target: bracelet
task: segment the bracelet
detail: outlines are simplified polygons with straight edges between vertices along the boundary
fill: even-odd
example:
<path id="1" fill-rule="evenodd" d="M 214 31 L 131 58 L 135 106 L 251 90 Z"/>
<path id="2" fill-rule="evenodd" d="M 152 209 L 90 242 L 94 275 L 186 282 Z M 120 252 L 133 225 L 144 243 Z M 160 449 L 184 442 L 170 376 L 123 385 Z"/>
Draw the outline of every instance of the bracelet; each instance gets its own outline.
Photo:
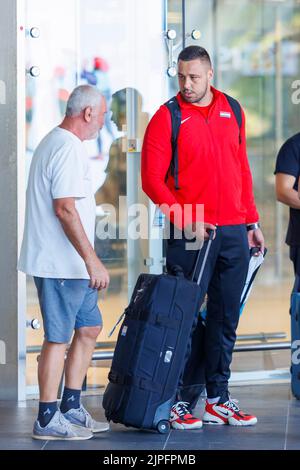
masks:
<path id="1" fill-rule="evenodd" d="M 255 223 L 247 225 L 247 231 L 255 230 L 259 228 L 260 228 L 260 224 L 258 223 Z"/>

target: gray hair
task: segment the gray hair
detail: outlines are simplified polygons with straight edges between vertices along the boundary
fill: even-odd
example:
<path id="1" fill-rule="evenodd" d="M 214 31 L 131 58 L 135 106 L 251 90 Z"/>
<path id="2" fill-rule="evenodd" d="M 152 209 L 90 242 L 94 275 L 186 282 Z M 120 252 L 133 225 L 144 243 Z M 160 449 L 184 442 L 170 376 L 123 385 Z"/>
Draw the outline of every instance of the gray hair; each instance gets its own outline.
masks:
<path id="1" fill-rule="evenodd" d="M 72 117 L 80 114 L 82 111 L 88 107 L 92 107 L 93 108 L 99 106 L 101 102 L 102 95 L 98 89 L 94 86 L 88 85 L 82 85 L 75 88 L 71 94 L 69 98 L 67 103 L 66 114 L 67 117 Z"/>

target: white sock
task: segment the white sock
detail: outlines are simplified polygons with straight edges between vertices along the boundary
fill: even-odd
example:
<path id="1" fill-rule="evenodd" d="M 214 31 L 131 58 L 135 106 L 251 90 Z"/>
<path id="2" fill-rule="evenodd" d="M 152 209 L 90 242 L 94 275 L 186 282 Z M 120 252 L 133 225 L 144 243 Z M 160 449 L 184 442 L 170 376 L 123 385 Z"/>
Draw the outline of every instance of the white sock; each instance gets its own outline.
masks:
<path id="1" fill-rule="evenodd" d="M 207 402 L 210 404 L 214 404 L 218 402 L 220 399 L 220 397 L 215 397 L 217 398 L 207 398 Z"/>

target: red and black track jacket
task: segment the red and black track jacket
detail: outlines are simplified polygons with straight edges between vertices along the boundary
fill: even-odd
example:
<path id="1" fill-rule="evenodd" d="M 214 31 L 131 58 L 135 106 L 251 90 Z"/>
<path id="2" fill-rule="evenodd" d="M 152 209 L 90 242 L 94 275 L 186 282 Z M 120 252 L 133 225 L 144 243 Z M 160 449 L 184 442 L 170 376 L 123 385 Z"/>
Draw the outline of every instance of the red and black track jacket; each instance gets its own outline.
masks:
<path id="1" fill-rule="evenodd" d="M 166 106 L 162 105 L 150 121 L 145 134 L 142 152 L 142 187 L 145 192 L 155 204 L 171 206 L 178 204 L 182 209 L 185 204 L 192 204 L 192 212 L 190 217 L 174 219 L 174 215 L 163 209 L 167 216 L 180 228 L 197 219 L 196 204 L 204 204 L 204 221 L 216 225 L 233 225 L 257 222 L 259 218 L 254 199 L 251 174 L 246 151 L 245 124 L 245 115 L 242 111 L 242 125 L 240 130 L 233 112 L 226 98 L 223 93 L 213 88 L 214 102 L 206 120 L 198 106 L 185 102 L 179 93 L 177 97 L 181 109 L 182 119 L 178 139 L 178 170 L 179 190 L 175 189 L 174 178 L 169 174 L 166 178 L 172 157 L 171 134 L 171 118 L 170 113 Z M 239 133 L 241 137 L 241 144 L 239 138 Z"/>

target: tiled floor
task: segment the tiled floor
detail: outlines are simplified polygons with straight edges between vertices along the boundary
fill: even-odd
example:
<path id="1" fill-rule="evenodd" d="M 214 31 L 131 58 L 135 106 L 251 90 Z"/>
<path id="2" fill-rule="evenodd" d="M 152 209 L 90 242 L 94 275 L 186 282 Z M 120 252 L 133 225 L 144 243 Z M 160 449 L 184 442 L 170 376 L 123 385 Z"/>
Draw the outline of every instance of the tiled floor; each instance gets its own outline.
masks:
<path id="1" fill-rule="evenodd" d="M 75 442 L 56 442 L 35 441 L 31 439 L 32 425 L 36 415 L 37 401 L 29 401 L 26 405 L 11 403 L 0 402 L 0 450 L 22 449 L 27 450 L 142 450 L 216 450 L 300 450 L 300 403 L 291 396 L 289 384 L 269 384 L 267 385 L 247 385 L 231 388 L 232 397 L 239 399 L 241 407 L 246 411 L 250 411 L 258 416 L 259 421 L 256 426 L 247 428 L 239 428 L 227 426 L 207 426 L 200 430 L 190 431 L 178 431 L 172 430 L 168 435 L 161 435 L 155 432 L 141 431 L 126 428 L 121 425 L 112 424 L 109 432 L 97 435 L 89 441 Z M 96 418 L 100 420 L 104 418 L 100 405 L 101 397 L 84 397 L 84 403 Z M 201 416 L 204 403 L 202 399 L 197 409 L 197 414 Z"/>

